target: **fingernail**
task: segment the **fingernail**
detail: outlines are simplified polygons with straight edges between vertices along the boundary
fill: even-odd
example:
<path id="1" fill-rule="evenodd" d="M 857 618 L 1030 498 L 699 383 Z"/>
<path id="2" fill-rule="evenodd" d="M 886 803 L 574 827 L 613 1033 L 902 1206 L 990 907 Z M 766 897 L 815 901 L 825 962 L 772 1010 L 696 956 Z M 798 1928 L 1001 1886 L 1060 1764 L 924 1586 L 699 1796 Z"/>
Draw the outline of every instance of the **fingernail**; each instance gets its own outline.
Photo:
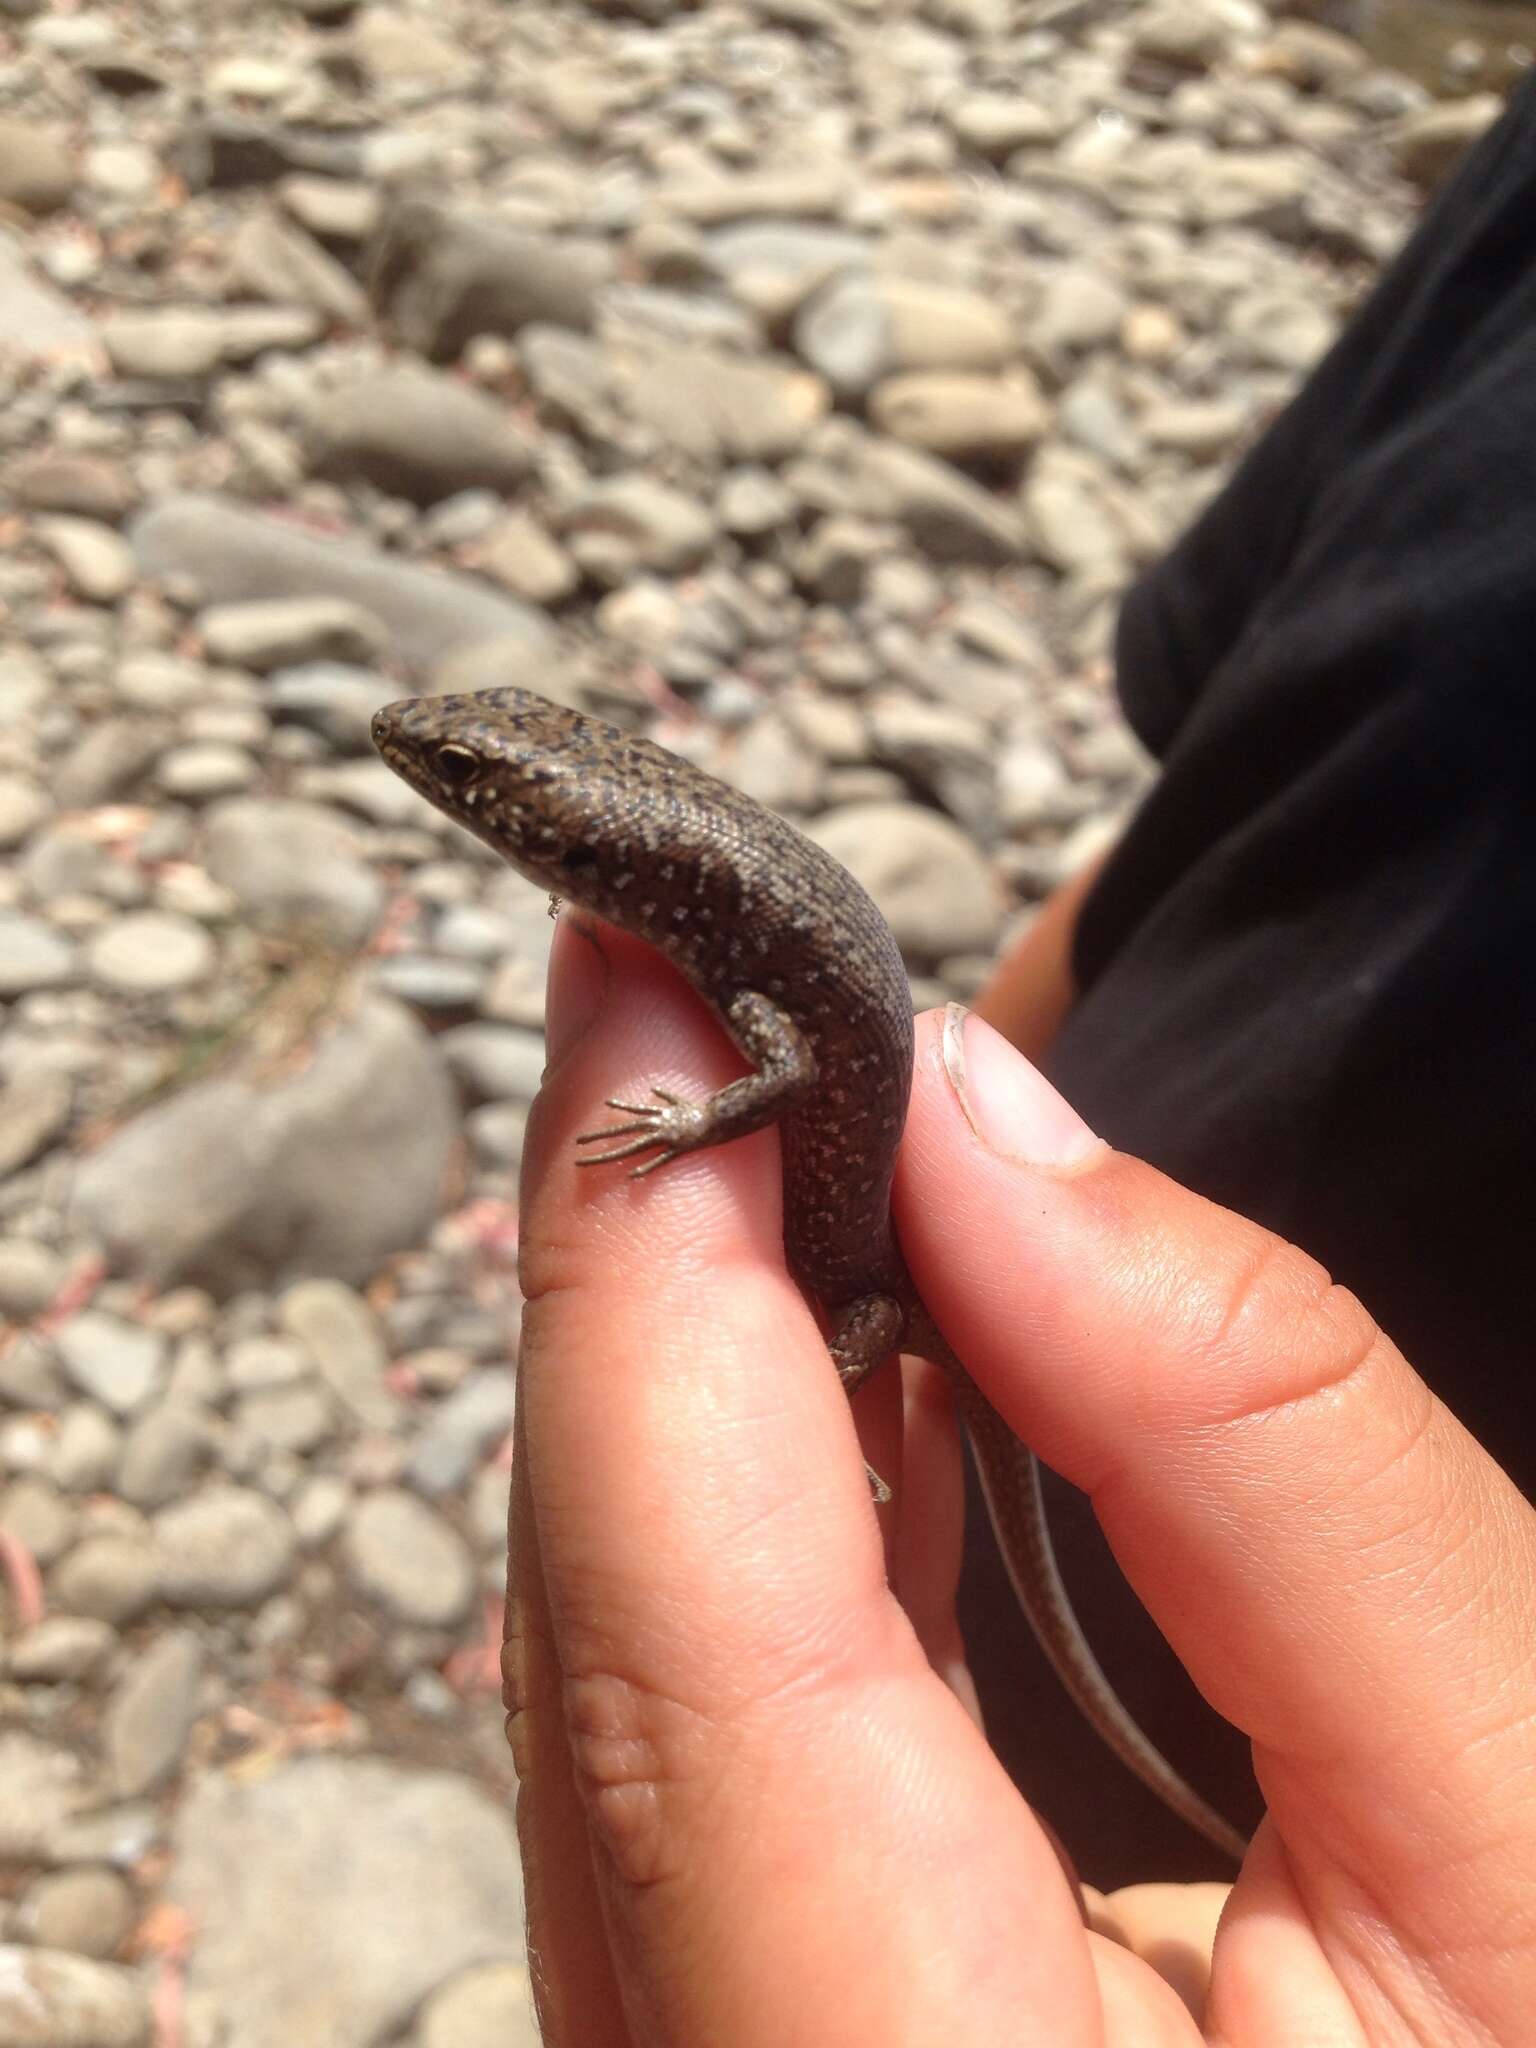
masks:
<path id="1" fill-rule="evenodd" d="M 562 910 L 550 957 L 546 994 L 546 1071 L 555 1065 L 588 1030 L 603 1008 L 608 982 L 608 964 L 594 933 L 568 911 Z"/>
<path id="2" fill-rule="evenodd" d="M 990 1026 L 958 1004 L 946 1007 L 942 1030 L 942 1055 L 945 1072 L 972 1129 L 990 1151 L 1034 1166 L 1068 1171 L 1105 1148 L 1083 1119 L 1031 1063 Z"/>

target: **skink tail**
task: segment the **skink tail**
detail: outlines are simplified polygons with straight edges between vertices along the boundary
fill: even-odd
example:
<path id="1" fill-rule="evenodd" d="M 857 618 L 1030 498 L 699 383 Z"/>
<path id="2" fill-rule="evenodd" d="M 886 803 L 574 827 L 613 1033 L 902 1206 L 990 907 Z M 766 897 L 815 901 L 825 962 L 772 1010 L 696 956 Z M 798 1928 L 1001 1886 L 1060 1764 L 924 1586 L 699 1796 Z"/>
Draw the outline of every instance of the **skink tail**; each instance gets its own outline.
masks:
<path id="1" fill-rule="evenodd" d="M 1242 1835 L 1190 1787 L 1143 1733 L 1114 1692 L 1078 1622 L 1057 1566 L 1046 1517 L 1037 1461 L 987 1401 L 940 1337 L 932 1344 L 912 1345 L 949 1370 L 974 1451 L 989 1513 L 1019 1604 L 1069 1695 L 1111 1750 L 1172 1810 L 1216 1846 L 1241 1862 L 1248 1846 Z"/>

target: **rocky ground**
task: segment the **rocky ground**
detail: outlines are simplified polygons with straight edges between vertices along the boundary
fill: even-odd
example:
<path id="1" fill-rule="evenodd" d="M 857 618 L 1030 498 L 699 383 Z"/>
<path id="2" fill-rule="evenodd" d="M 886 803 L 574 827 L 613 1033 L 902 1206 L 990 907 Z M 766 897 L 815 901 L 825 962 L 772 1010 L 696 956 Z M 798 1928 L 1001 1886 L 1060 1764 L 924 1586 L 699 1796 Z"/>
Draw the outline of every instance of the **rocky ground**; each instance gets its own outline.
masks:
<path id="1" fill-rule="evenodd" d="M 0 2 L 0 1562 L 0 2048 L 450 2048 L 530 2041 L 506 1755 L 486 1647 L 498 1604 L 516 1324 L 514 1191 L 525 1114 L 540 1073 L 545 906 L 395 782 L 367 747 L 370 711 L 407 690 L 518 681 L 638 726 L 808 824 L 872 886 L 904 944 L 919 1000 L 972 989 L 1006 929 L 1116 823 L 1147 773 L 1111 702 L 1106 651 L 1116 593 L 1185 523 L 1320 351 L 1493 100 L 1436 101 L 1332 31 L 1237 0 L 719 0 L 702 8 L 296 0 L 261 10 Z"/>

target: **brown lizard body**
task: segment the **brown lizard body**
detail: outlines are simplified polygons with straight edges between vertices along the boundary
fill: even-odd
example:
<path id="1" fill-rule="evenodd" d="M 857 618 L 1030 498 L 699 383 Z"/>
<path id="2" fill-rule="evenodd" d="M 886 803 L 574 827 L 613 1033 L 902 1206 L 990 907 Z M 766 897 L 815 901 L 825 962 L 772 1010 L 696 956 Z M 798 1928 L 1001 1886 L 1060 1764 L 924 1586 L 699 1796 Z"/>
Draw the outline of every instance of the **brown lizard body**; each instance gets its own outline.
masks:
<path id="1" fill-rule="evenodd" d="M 650 1104 L 614 1104 L 629 1120 L 589 1136 L 608 1145 L 590 1163 L 650 1154 L 639 1171 L 776 1122 L 782 1145 L 785 1251 L 791 1271 L 831 1318 L 833 1360 L 850 1391 L 899 1347 L 948 1370 L 972 1441 L 990 1513 L 1022 1607 L 1073 1699 L 1114 1752 L 1175 1811 L 1220 1847 L 1241 1858 L 1244 1840 L 1182 1780 L 1127 1715 L 1082 1635 L 1054 1565 L 1034 1458 L 989 1405 L 934 1325 L 908 1277 L 891 1225 L 889 1193 L 912 1080 L 913 1027 L 908 979 L 894 938 L 870 897 L 837 861 L 780 817 L 662 748 L 518 688 L 404 701 L 376 714 L 372 734 L 382 756 L 412 786 L 533 881 L 657 947 L 711 1004 L 754 1071 L 699 1103 L 661 1093 Z"/>

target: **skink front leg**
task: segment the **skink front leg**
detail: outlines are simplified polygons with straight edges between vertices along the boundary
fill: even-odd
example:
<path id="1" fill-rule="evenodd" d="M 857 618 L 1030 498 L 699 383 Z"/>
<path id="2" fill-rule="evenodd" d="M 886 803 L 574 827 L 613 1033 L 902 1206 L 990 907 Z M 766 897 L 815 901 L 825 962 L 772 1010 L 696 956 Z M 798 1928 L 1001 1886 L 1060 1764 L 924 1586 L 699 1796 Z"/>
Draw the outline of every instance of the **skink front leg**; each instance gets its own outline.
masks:
<path id="1" fill-rule="evenodd" d="M 736 997 L 723 1015 L 734 1041 L 756 1070 L 701 1101 L 691 1101 L 659 1087 L 653 1088 L 654 1102 L 637 1104 L 610 1099 L 607 1106 L 622 1112 L 631 1120 L 579 1135 L 577 1145 L 604 1144 L 608 1149 L 581 1157 L 579 1165 L 609 1164 L 652 1151 L 656 1154 L 632 1170 L 635 1177 L 644 1176 L 687 1152 L 727 1142 L 773 1124 L 805 1097 L 816 1082 L 817 1066 L 808 1041 L 784 1011 L 765 996 L 749 990 Z"/>

